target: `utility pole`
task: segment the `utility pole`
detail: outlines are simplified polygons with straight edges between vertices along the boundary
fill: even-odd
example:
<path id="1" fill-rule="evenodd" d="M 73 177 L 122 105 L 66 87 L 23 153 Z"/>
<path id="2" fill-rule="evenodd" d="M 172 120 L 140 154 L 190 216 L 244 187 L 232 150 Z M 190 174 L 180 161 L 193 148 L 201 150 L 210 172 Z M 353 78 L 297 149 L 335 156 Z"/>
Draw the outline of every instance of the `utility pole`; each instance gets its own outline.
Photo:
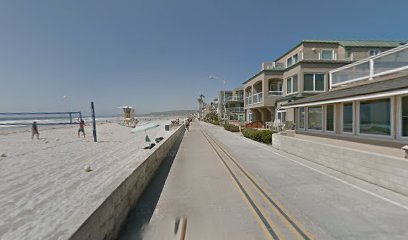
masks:
<path id="1" fill-rule="evenodd" d="M 91 102 L 91 110 L 92 114 L 93 128 L 93 132 L 94 142 L 97 142 L 96 127 L 95 115 L 94 102 Z"/>

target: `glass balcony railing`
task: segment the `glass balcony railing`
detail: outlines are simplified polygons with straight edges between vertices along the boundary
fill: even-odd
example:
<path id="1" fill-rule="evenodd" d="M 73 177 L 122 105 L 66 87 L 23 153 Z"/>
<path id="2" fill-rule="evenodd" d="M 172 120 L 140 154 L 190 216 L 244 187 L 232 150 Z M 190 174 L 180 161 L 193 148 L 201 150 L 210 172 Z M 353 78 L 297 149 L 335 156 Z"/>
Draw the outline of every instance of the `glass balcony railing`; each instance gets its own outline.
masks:
<path id="1" fill-rule="evenodd" d="M 263 98 L 262 92 L 259 93 L 253 95 L 253 104 L 257 104 L 262 102 L 263 100 L 262 96 Z"/>
<path id="2" fill-rule="evenodd" d="M 243 96 L 230 96 L 225 98 L 227 99 L 225 100 L 230 101 L 243 101 Z"/>
<path id="3" fill-rule="evenodd" d="M 336 86 L 362 80 L 370 80 L 375 77 L 400 71 L 408 69 L 408 44 L 406 44 L 401 46 L 384 52 L 374 56 L 356 62 L 334 70 L 330 71 L 330 80 L 331 86 Z"/>
<path id="4" fill-rule="evenodd" d="M 245 106 L 252 105 L 252 97 L 250 96 L 248 97 L 246 97 L 244 103 Z"/>
<path id="5" fill-rule="evenodd" d="M 240 113 L 244 112 L 244 107 L 229 107 L 231 108 L 227 108 L 228 113 L 229 112 L 236 113 Z"/>
<path id="6" fill-rule="evenodd" d="M 270 96 L 281 96 L 283 93 L 283 91 L 269 91 L 268 94 Z"/>

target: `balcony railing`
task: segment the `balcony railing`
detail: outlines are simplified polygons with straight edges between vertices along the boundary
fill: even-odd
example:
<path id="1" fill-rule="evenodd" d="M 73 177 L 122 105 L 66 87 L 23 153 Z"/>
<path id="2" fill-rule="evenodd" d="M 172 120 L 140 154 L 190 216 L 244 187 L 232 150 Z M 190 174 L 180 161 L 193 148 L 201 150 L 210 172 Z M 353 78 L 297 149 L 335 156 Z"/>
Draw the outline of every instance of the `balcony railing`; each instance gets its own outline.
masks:
<path id="1" fill-rule="evenodd" d="M 230 96 L 225 98 L 227 99 L 225 100 L 230 101 L 243 101 L 243 96 Z"/>
<path id="2" fill-rule="evenodd" d="M 244 101 L 245 105 L 245 106 L 252 105 L 252 96 L 247 97 L 245 99 L 245 103 Z"/>
<path id="3" fill-rule="evenodd" d="M 229 107 L 231 108 L 227 108 L 227 111 L 234 113 L 240 113 L 244 112 L 244 107 Z"/>
<path id="4" fill-rule="evenodd" d="M 356 62 L 334 70 L 330 71 L 330 85 L 335 87 L 336 86 L 353 82 L 363 80 L 370 80 L 376 77 L 387 74 L 393 73 L 407 69 L 408 69 L 408 44 L 406 44 L 401 46 L 384 52 L 379 54 Z"/>
<path id="5" fill-rule="evenodd" d="M 262 70 L 284 70 L 286 67 L 287 66 L 283 63 L 271 62 L 266 62 L 262 63 Z"/>
<path id="6" fill-rule="evenodd" d="M 269 91 L 268 94 L 270 96 L 281 96 L 283 93 L 283 91 Z"/>
<path id="7" fill-rule="evenodd" d="M 262 96 L 263 98 L 262 92 L 259 93 L 253 95 L 253 104 L 257 104 L 262 102 L 263 100 Z"/>

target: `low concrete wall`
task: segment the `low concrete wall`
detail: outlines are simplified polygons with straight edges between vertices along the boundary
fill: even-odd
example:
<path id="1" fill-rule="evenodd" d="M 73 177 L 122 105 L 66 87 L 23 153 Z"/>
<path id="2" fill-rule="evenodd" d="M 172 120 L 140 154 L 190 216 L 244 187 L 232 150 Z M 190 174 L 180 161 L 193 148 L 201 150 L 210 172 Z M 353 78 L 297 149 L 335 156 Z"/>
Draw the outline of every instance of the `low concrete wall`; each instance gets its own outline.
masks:
<path id="1" fill-rule="evenodd" d="M 277 134 L 273 134 L 272 139 L 272 146 L 276 148 L 305 159 L 363 180 L 408 196 L 408 161 L 403 158 L 389 156 L 352 149 L 321 143 L 313 142 Z"/>
<path id="2" fill-rule="evenodd" d="M 107 240 L 116 239 L 122 227 L 125 222 L 129 212 L 135 207 L 137 201 L 149 183 L 154 174 L 179 138 L 183 135 L 185 130 L 184 126 L 181 126 L 167 139 L 160 145 L 155 150 L 142 164 L 135 169 L 133 173 L 129 175 L 93 213 L 70 238 L 71 240 L 94 239 L 102 239 Z"/>

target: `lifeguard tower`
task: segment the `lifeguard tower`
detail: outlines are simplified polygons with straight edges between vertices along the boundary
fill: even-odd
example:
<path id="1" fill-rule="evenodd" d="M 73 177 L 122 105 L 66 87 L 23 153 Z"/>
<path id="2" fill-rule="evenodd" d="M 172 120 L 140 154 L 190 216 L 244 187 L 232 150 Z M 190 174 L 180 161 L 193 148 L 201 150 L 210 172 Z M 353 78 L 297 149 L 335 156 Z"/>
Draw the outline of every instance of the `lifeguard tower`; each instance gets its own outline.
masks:
<path id="1" fill-rule="evenodd" d="M 123 114 L 120 120 L 120 124 L 124 126 L 130 127 L 134 127 L 133 128 L 137 125 L 138 122 L 136 118 L 135 117 L 135 109 L 131 106 L 122 106 L 118 108 L 120 108 L 123 110 Z"/>

